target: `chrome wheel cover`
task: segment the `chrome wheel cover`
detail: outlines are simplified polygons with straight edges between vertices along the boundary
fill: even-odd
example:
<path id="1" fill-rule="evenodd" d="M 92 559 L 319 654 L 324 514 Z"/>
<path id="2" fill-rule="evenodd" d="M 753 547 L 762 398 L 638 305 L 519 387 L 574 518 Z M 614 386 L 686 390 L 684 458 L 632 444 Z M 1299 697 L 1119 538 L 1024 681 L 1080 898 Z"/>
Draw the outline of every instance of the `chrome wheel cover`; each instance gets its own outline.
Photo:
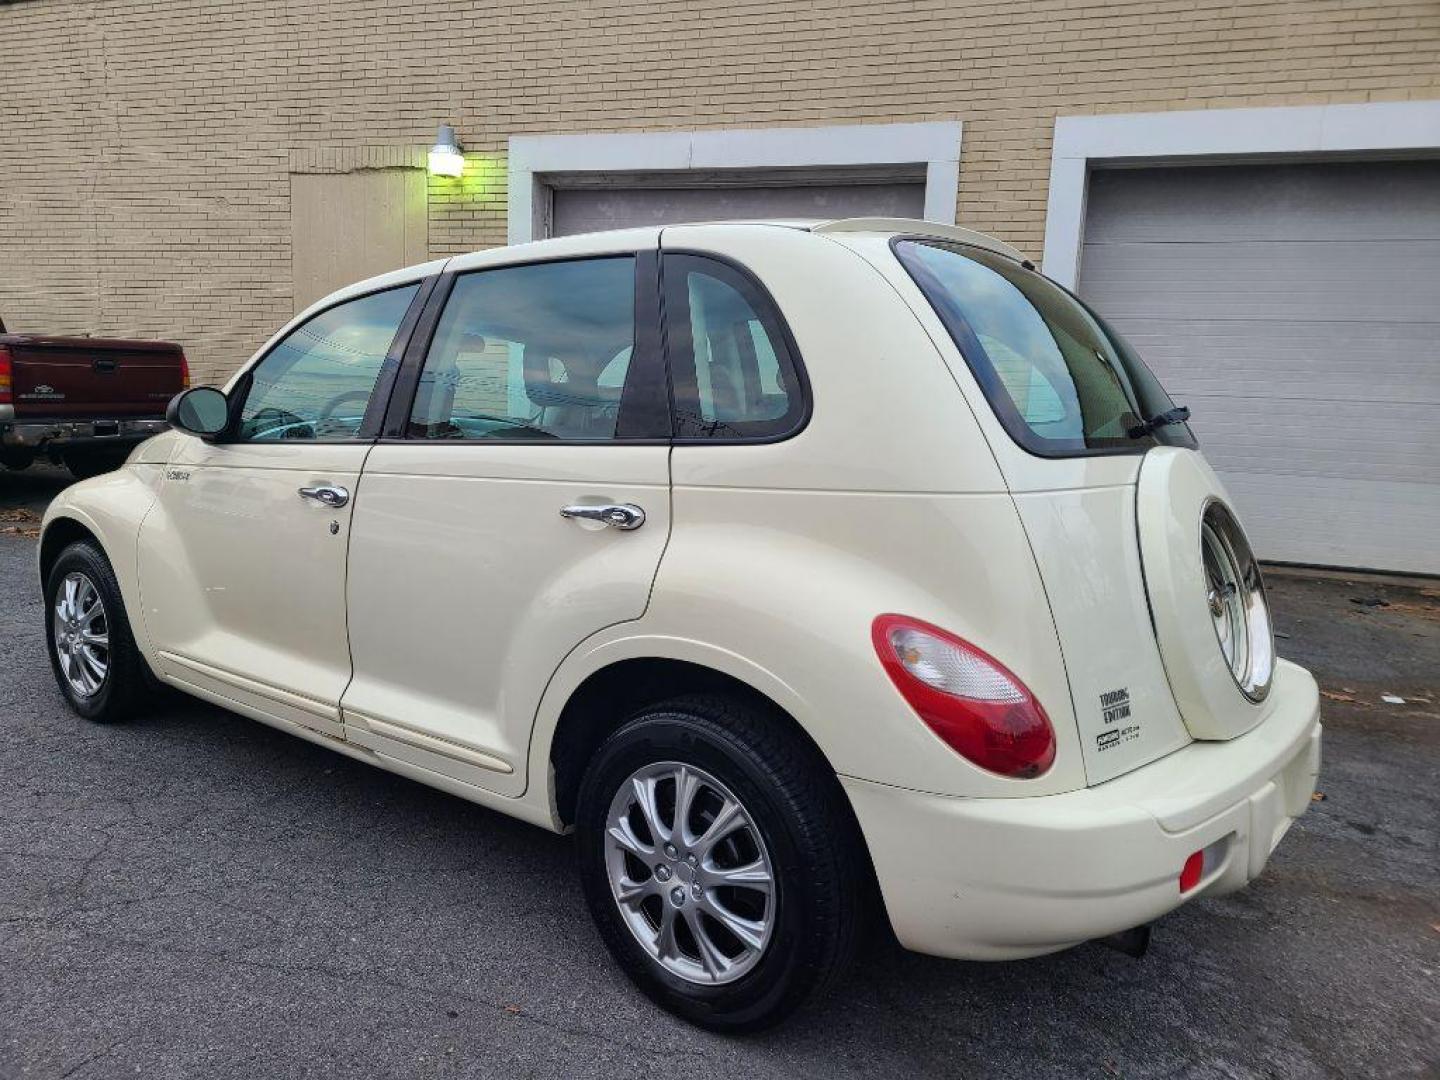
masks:
<path id="1" fill-rule="evenodd" d="M 1275 665 L 1273 626 L 1259 568 L 1243 532 L 1233 515 L 1219 501 L 1207 505 L 1201 523 L 1201 544 L 1207 606 L 1221 653 L 1237 686 L 1249 700 L 1259 702 L 1268 694 Z"/>
<path id="2" fill-rule="evenodd" d="M 63 579 L 53 605 L 52 634 L 56 656 L 63 676 L 74 693 L 83 698 L 93 697 L 102 688 L 108 675 L 111 656 L 108 618 L 104 604 L 93 582 L 85 573 L 72 572 Z"/>
<path id="3" fill-rule="evenodd" d="M 678 762 L 660 762 L 637 770 L 617 789 L 606 818 L 605 860 L 610 889 L 623 920 L 645 952 L 667 972 L 695 985 L 717 985 L 734 981 L 755 968 L 773 936 L 777 897 L 772 864 L 763 838 L 752 817 L 731 790 L 706 771 Z"/>

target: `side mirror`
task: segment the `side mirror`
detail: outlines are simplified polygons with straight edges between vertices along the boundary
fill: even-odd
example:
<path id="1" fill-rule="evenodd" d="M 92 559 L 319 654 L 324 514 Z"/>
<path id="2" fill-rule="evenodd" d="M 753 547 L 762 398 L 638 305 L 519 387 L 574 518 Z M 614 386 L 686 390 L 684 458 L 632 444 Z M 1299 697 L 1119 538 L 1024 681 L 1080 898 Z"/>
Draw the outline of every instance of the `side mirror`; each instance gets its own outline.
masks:
<path id="1" fill-rule="evenodd" d="M 172 427 L 206 439 L 212 439 L 224 431 L 228 424 L 229 416 L 229 403 L 225 395 L 218 389 L 211 387 L 196 387 L 176 395 L 167 406 L 166 420 Z"/>

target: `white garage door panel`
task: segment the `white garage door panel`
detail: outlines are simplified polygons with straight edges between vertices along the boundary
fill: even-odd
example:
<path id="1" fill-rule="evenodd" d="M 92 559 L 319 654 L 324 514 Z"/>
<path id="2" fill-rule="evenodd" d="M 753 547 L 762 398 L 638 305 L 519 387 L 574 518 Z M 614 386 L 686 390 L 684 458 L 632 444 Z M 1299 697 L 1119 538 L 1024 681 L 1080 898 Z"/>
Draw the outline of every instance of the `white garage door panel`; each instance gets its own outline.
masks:
<path id="1" fill-rule="evenodd" d="M 1252 321 L 1165 320 L 1126 318 L 1126 337 L 1153 368 L 1164 371 L 1167 389 L 1186 400 L 1197 394 L 1277 396 L 1275 383 L 1288 380 L 1292 388 L 1285 396 L 1290 401 L 1321 400 L 1419 402 L 1440 406 L 1440 379 L 1426 379 L 1434 365 L 1436 329 L 1432 324 L 1278 321 L 1258 324 Z M 1331 363 L 1316 365 L 1316 355 L 1329 355 Z M 1193 356 L 1204 357 L 1204 364 L 1186 362 Z"/>
<path id="2" fill-rule="evenodd" d="M 1363 566 L 1432 573 L 1440 554 L 1435 537 L 1440 536 L 1440 508 L 1433 485 L 1337 479 L 1330 477 L 1300 477 L 1230 472 L 1225 473 L 1225 482 L 1258 551 L 1301 551 L 1289 560 L 1329 566 L 1357 566 L 1356 551 L 1365 553 Z M 1417 558 L 1417 540 L 1428 537 L 1427 562 Z"/>
<path id="3" fill-rule="evenodd" d="M 1351 403 L 1315 401 L 1286 403 L 1269 400 L 1241 400 L 1214 395 L 1182 394 L 1176 398 L 1193 409 L 1194 425 L 1210 463 L 1226 477 L 1231 470 L 1294 476 L 1331 476 L 1355 479 L 1393 480 L 1422 484 L 1433 482 L 1436 465 L 1436 448 L 1426 436 L 1431 405 L 1380 403 L 1357 410 Z M 1356 422 L 1361 411 L 1365 420 Z"/>
<path id="4" fill-rule="evenodd" d="M 1103 170 L 1091 176 L 1079 291 L 1133 343 L 1179 402 L 1190 405 L 1202 446 L 1236 499 L 1262 558 L 1440 574 L 1440 161 L 1419 161 Z"/>
<path id="5" fill-rule="evenodd" d="M 1104 312 L 1110 318 L 1147 317 L 1349 321 L 1433 321 L 1439 317 L 1440 281 L 1432 278 L 1428 289 L 1420 278 L 1440 269 L 1440 240 L 1406 241 L 1297 241 L 1086 244 L 1081 268 L 1085 294 L 1111 298 Z"/>
<path id="6" fill-rule="evenodd" d="M 1140 171 L 1141 183 L 1126 183 L 1123 169 L 1095 176 L 1087 201 L 1086 243 L 1215 241 L 1440 239 L 1440 190 L 1434 161 L 1244 166 L 1149 168 Z"/>
<path id="7" fill-rule="evenodd" d="M 778 218 L 838 218 L 862 216 L 923 217 L 924 183 L 891 183 L 652 188 L 572 189 L 557 188 L 553 193 L 551 233 L 556 236 L 629 227 L 723 220 Z"/>

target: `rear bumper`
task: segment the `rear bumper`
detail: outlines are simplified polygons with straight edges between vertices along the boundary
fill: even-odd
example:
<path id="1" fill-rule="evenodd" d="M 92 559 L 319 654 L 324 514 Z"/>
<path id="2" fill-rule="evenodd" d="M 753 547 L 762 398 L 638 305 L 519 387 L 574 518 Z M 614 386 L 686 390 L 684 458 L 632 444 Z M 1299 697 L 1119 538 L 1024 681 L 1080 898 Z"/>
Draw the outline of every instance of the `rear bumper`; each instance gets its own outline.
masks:
<path id="1" fill-rule="evenodd" d="M 0 419 L 0 445 L 31 448 L 84 444 L 120 444 L 137 442 L 167 430 L 169 425 L 162 419 L 103 419 L 39 421 L 17 421 Z"/>
<path id="2" fill-rule="evenodd" d="M 1318 774 L 1321 732 L 1318 689 L 1309 672 L 1282 660 L 1273 687 L 1275 710 L 1258 728 L 1227 742 L 1197 742 L 1124 776 L 1085 790 L 1035 798 L 966 799 L 934 795 L 842 777 L 866 838 L 894 930 L 905 947 L 934 955 L 973 959 L 1008 959 L 1044 954 L 1149 922 L 1195 897 L 1235 891 L 1259 874 L 1291 823 L 1308 807 Z M 1178 878 L 1188 855 L 1215 846 L 1199 885 L 1181 896 Z"/>

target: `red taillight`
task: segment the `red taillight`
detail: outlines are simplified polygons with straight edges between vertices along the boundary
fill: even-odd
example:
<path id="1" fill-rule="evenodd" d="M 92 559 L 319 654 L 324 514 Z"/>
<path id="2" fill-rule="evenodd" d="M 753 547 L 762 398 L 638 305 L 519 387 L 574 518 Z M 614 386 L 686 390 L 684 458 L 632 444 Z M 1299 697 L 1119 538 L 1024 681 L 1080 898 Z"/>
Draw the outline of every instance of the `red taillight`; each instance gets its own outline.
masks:
<path id="1" fill-rule="evenodd" d="M 1193 852 L 1186 860 L 1182 868 L 1179 878 L 1179 892 L 1184 893 L 1196 887 L 1203 877 L 1205 865 L 1205 850 Z"/>
<path id="2" fill-rule="evenodd" d="M 187 358 L 182 353 L 180 357 L 180 367 L 182 387 L 182 391 L 190 389 L 191 383 L 191 376 Z"/>
<path id="3" fill-rule="evenodd" d="M 929 623 L 888 613 L 877 617 L 872 624 L 872 639 L 879 658 L 899 691 L 926 724 L 949 746 L 976 765 L 1007 777 L 1030 778 L 1043 774 L 1055 760 L 1056 746 L 1055 731 L 1042 707 L 1026 686 L 999 662 L 971 644 Z"/>
<path id="4" fill-rule="evenodd" d="M 13 404 L 13 369 L 12 358 L 7 347 L 0 345 L 0 404 Z"/>

